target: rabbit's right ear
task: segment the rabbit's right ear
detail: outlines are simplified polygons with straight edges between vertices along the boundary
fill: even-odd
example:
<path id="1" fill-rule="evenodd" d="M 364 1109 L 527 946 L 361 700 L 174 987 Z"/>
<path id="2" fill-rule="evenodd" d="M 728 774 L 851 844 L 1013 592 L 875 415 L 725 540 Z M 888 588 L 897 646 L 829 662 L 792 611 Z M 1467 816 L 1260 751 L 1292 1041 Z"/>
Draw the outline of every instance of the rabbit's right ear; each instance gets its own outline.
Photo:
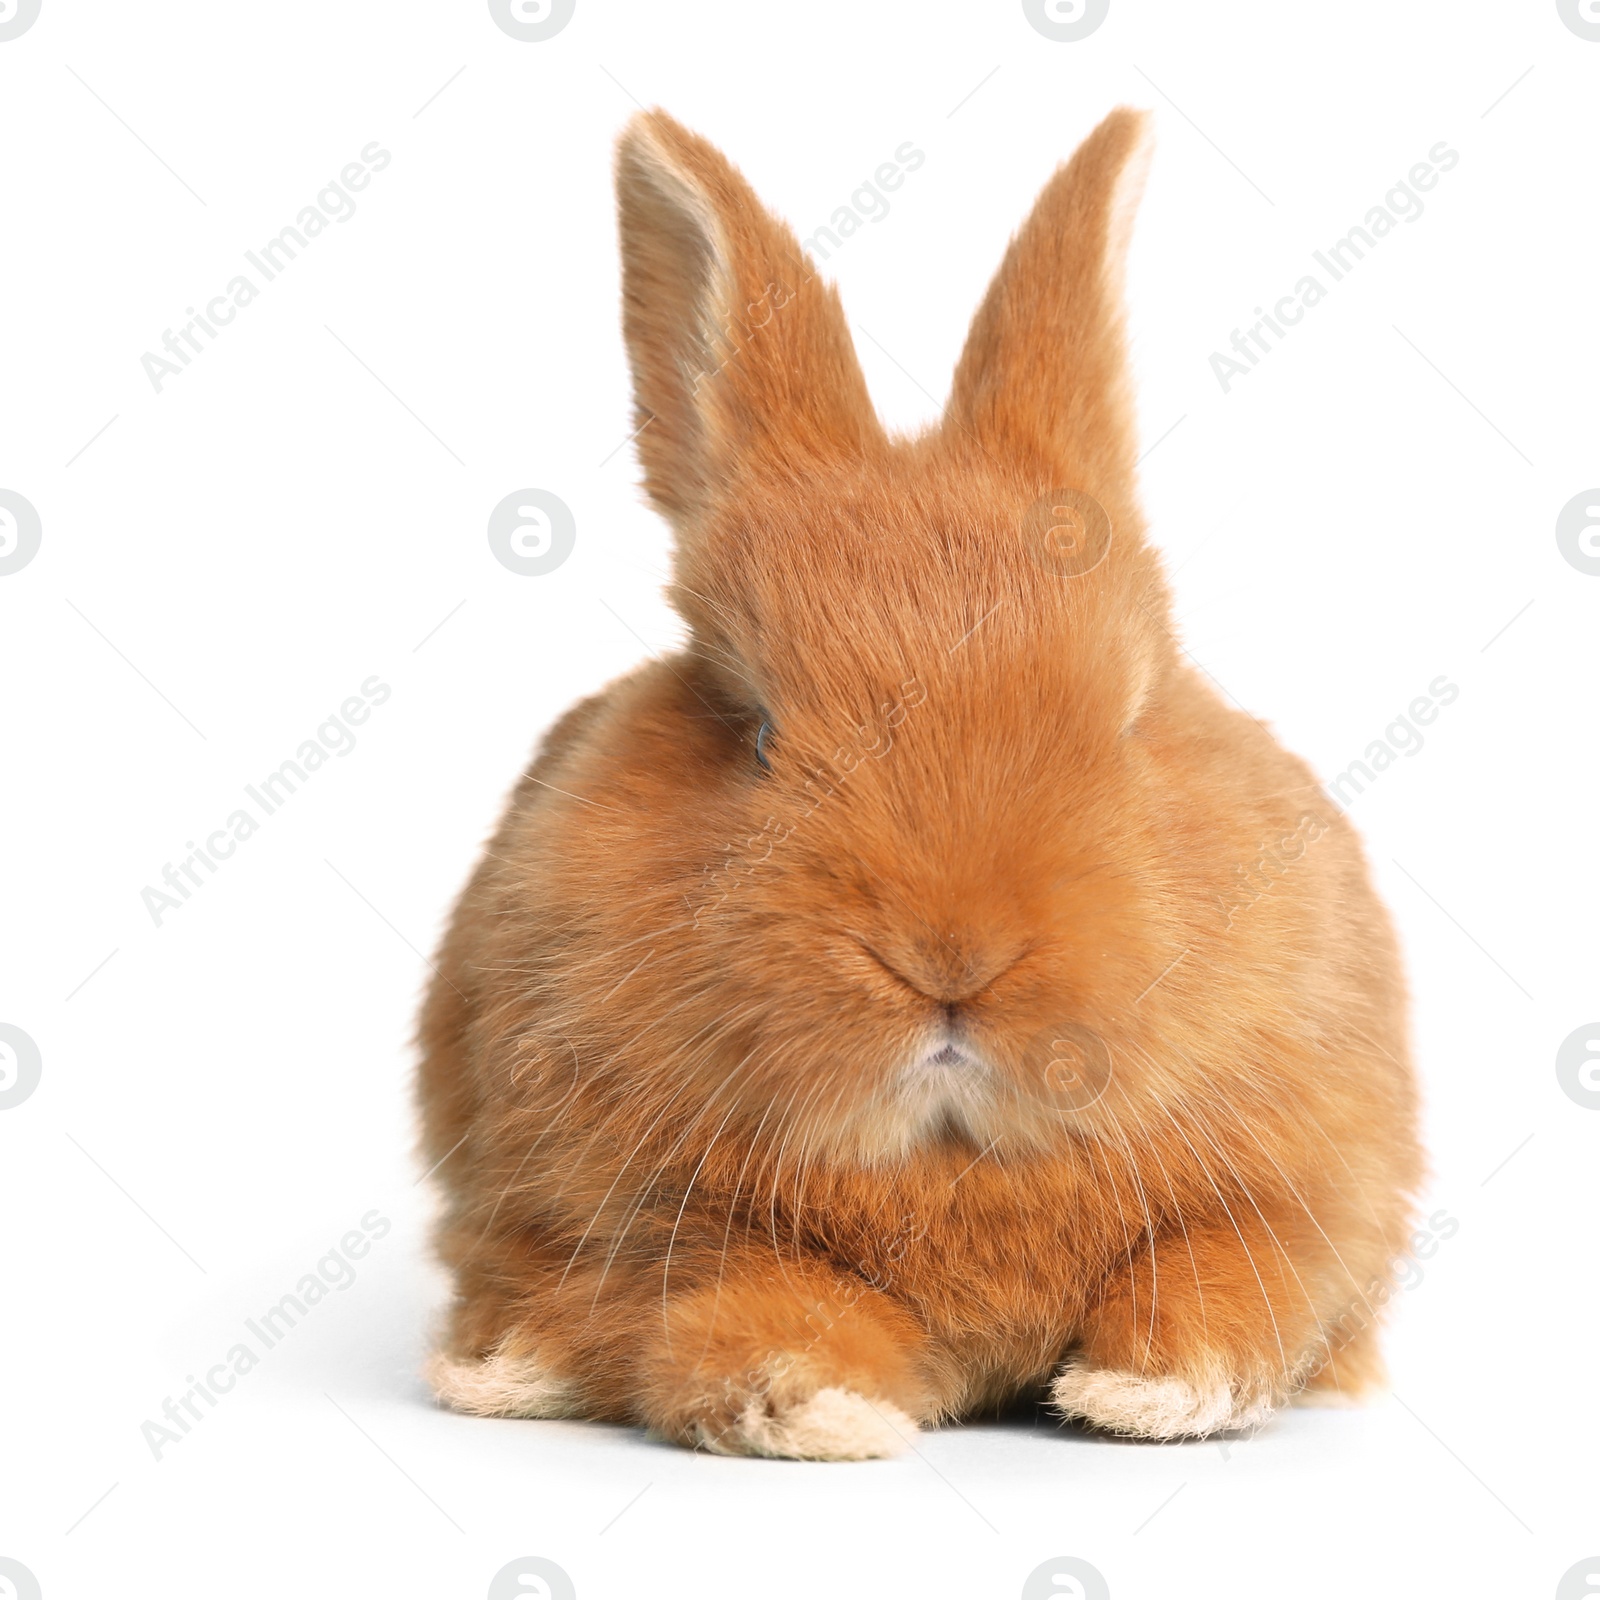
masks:
<path id="1" fill-rule="evenodd" d="M 1059 481 L 1063 475 L 1102 496 L 1131 481 L 1135 444 L 1127 377 L 1121 289 L 1126 250 L 1149 156 L 1148 118 L 1141 112 L 1121 107 L 1106 117 L 1048 183 L 1010 247 L 977 314 L 957 368 L 945 420 L 945 434 L 958 449 L 975 444 L 993 456 L 1020 462 L 1046 479 Z"/>
<path id="2" fill-rule="evenodd" d="M 680 529 L 695 522 L 736 474 L 797 474 L 818 463 L 873 451 L 884 444 L 836 294 L 818 278 L 788 228 L 769 214 L 731 164 L 712 146 L 657 109 L 634 117 L 620 141 L 617 166 L 625 335 L 633 376 L 638 449 L 650 498 Z"/>

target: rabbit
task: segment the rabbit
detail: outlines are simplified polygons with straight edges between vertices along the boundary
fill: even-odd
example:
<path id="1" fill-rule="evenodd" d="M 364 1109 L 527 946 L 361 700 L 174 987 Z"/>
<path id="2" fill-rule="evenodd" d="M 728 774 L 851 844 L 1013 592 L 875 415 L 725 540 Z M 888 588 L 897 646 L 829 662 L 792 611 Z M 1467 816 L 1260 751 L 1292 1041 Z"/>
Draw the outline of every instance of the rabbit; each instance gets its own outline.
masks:
<path id="1" fill-rule="evenodd" d="M 443 1191 L 437 1246 L 455 1293 L 428 1378 L 441 1403 L 469 1414 L 604 1420 L 719 1454 L 846 1460 L 894 1455 L 939 1422 L 1039 1401 L 1091 1431 L 1162 1441 L 1253 1428 L 1290 1399 L 1350 1400 L 1384 1381 L 1377 1329 L 1423 1176 L 1404 987 L 1394 936 L 1346 817 L 1262 723 L 1224 703 L 1174 638 L 1169 587 L 1141 523 L 1120 285 L 1148 147 L 1147 114 L 1117 108 L 1048 182 L 977 310 L 941 421 L 915 437 L 889 437 L 872 409 L 837 294 L 720 152 L 658 109 L 630 121 L 616 154 L 624 319 L 644 488 L 675 534 L 671 596 L 689 641 L 572 707 L 545 737 L 453 913 L 420 1018 L 422 1150 Z"/>

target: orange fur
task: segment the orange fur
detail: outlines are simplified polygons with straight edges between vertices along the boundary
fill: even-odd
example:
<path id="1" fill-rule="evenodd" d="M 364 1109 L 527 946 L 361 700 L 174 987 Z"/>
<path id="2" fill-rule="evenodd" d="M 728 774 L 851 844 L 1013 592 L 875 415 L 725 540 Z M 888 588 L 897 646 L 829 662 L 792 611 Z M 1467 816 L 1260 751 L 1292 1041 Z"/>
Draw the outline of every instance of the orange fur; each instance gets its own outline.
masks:
<path id="1" fill-rule="evenodd" d="M 1167 584 L 1140 525 L 1120 313 L 1121 264 L 1144 136 L 1141 116 L 1117 110 L 1050 181 L 977 314 L 941 426 L 892 441 L 873 415 L 837 299 L 720 154 L 658 111 L 634 119 L 617 160 L 626 318 L 646 488 L 677 534 L 674 597 L 692 641 L 574 708 L 547 737 L 456 910 L 422 1020 L 425 1151 L 448 1197 L 438 1243 L 457 1284 L 438 1388 L 467 1409 L 625 1419 L 709 1448 L 831 1457 L 884 1453 L 912 1426 L 1048 1390 L 1065 1412 L 1119 1431 L 1161 1438 L 1249 1424 L 1302 1387 L 1357 1389 L 1378 1379 L 1372 1288 L 1404 1241 L 1420 1165 L 1397 952 L 1354 836 L 1306 768 L 1188 667 L 1172 636 Z M 1039 532 L 1087 495 L 1109 519 L 1110 548 L 1084 571 Z"/>

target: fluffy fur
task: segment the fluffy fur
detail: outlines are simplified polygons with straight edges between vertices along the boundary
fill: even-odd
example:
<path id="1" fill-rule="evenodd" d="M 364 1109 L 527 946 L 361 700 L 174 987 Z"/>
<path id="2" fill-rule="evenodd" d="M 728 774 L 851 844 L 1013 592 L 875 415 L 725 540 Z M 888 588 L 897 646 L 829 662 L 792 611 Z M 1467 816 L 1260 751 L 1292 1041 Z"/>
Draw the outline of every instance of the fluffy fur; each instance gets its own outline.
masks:
<path id="1" fill-rule="evenodd" d="M 976 315 L 941 425 L 891 441 L 873 414 L 836 296 L 718 152 L 658 111 L 634 119 L 617 156 L 625 314 L 645 486 L 677 537 L 673 597 L 691 641 L 573 708 L 546 737 L 456 909 L 421 1022 L 424 1148 L 447 1196 L 438 1242 L 457 1292 L 433 1380 L 441 1399 L 466 1411 L 635 1421 L 670 1439 L 723 1452 L 853 1459 L 899 1449 L 919 1426 L 1035 1394 L 1108 1431 L 1160 1439 L 1252 1425 L 1301 1388 L 1351 1393 L 1380 1379 L 1374 1321 L 1386 1264 L 1404 1245 L 1419 1159 L 1397 952 L 1354 836 L 1305 767 L 1191 669 L 1173 637 L 1168 587 L 1140 522 L 1118 285 L 1146 138 L 1142 116 L 1115 111 L 1049 182 Z"/>

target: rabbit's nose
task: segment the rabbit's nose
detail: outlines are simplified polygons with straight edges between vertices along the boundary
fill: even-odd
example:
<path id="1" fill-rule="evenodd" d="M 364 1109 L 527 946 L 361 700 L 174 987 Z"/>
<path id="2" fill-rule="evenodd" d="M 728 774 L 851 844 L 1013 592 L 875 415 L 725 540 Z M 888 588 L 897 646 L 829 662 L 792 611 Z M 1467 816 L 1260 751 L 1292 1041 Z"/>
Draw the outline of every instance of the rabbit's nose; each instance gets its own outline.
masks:
<path id="1" fill-rule="evenodd" d="M 930 931 L 915 940 L 884 946 L 867 946 L 868 952 L 888 971 L 908 987 L 948 1008 L 978 995 L 1014 964 L 1021 952 L 984 947 L 970 937 Z"/>

